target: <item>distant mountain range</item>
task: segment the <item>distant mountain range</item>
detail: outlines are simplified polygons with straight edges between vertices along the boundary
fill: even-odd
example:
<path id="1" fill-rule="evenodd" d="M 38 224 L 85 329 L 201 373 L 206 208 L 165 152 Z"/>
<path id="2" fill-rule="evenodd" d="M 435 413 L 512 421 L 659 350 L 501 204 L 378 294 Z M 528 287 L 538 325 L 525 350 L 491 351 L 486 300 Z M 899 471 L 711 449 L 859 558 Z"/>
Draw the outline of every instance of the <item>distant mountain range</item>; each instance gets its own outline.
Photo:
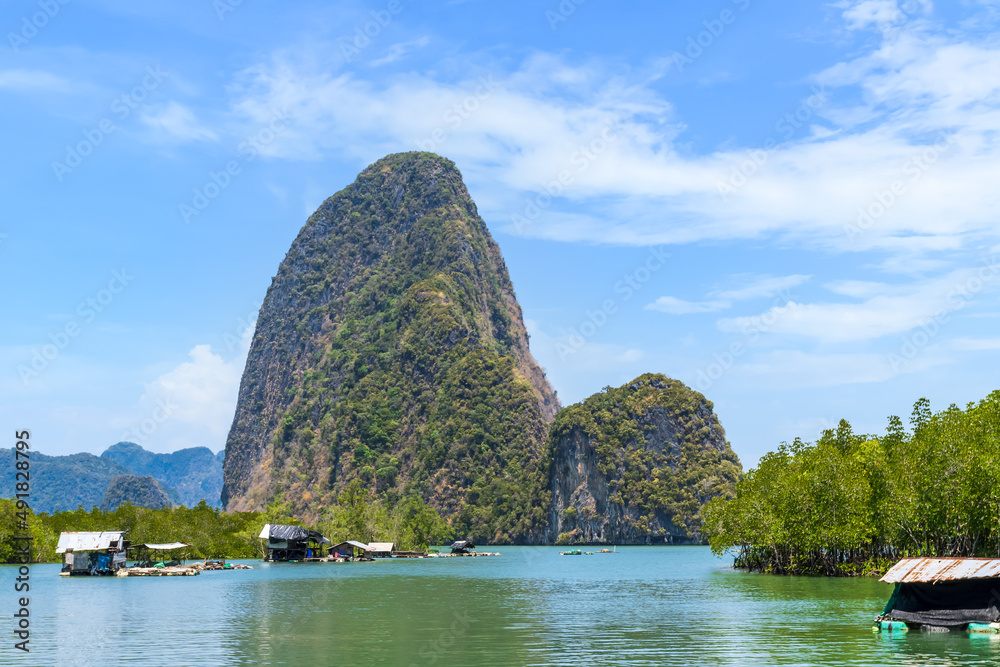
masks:
<path id="1" fill-rule="evenodd" d="M 123 475 L 114 477 L 109 484 L 100 508 L 106 511 L 113 511 L 120 505 L 127 502 L 135 506 L 146 507 L 152 509 L 160 509 L 172 507 L 174 503 L 170 499 L 159 482 L 151 476 Z"/>
<path id="2" fill-rule="evenodd" d="M 205 447 L 188 448 L 169 454 L 155 454 L 132 442 L 118 442 L 100 456 L 84 453 L 62 456 L 49 456 L 32 451 L 31 464 L 31 506 L 34 511 L 49 513 L 75 509 L 81 506 L 88 510 L 94 506 L 116 506 L 120 503 L 113 488 L 111 496 L 107 496 L 112 480 L 119 476 L 150 476 L 156 480 L 172 504 L 193 506 L 203 499 L 211 506 L 221 507 L 222 469 L 223 453 L 215 454 Z M 14 449 L 0 449 L 0 465 L 10 473 L 0 476 L 0 496 L 10 498 L 15 494 L 14 465 Z M 116 488 L 127 488 L 119 484 Z"/>
<path id="3" fill-rule="evenodd" d="M 192 507 L 204 498 L 209 505 L 221 507 L 221 493 L 223 481 L 223 464 L 224 452 L 214 453 L 206 447 L 188 448 L 168 454 L 158 454 L 150 452 L 132 442 L 119 442 L 104 452 L 101 457 L 112 460 L 128 468 L 138 476 L 150 476 L 159 482 L 173 503 Z"/>

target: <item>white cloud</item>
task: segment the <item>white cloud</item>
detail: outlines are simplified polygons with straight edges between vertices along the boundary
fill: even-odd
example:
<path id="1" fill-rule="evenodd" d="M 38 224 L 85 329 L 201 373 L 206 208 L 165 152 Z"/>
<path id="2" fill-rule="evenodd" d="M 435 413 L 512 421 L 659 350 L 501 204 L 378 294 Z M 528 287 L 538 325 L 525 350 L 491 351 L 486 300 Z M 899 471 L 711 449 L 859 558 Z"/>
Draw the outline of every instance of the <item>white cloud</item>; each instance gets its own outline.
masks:
<path id="1" fill-rule="evenodd" d="M 802 284 L 809 280 L 811 276 L 805 275 L 790 275 L 781 277 L 759 276 L 740 276 L 746 281 L 744 285 L 738 288 L 714 292 L 713 295 L 723 299 L 738 301 L 749 300 L 760 298 L 772 297 Z"/>
<path id="2" fill-rule="evenodd" d="M 904 293 L 908 287 L 904 285 L 892 285 L 881 282 L 849 280 L 833 281 L 824 285 L 825 289 L 836 294 L 861 299 L 868 299 L 880 296 Z"/>
<path id="3" fill-rule="evenodd" d="M 847 281 L 831 285 L 835 292 L 867 299 L 859 303 L 821 303 L 805 304 L 792 301 L 785 305 L 777 306 L 758 316 L 721 319 L 718 326 L 725 331 L 740 332 L 752 326 L 757 331 L 813 337 L 824 342 L 836 342 L 870 340 L 887 335 L 903 333 L 969 305 L 983 292 L 996 290 L 998 273 L 996 265 L 979 269 L 967 269 L 953 272 L 941 277 L 919 283 L 893 287 L 879 284 Z"/>
<path id="4" fill-rule="evenodd" d="M 996 236 L 995 211 L 1000 209 L 1000 193 L 992 177 L 1000 168 L 1000 145 L 992 139 L 1000 130 L 1000 45 L 973 34 L 930 32 L 923 17 L 884 34 L 879 46 L 816 75 L 823 102 L 815 107 L 813 136 L 779 143 L 748 182 L 724 198 L 719 188 L 748 157 L 744 148 L 729 148 L 695 156 L 677 146 L 685 127 L 669 101 L 647 83 L 664 72 L 645 72 L 630 79 L 617 76 L 595 63 L 575 64 L 553 54 L 535 53 L 508 76 L 472 70 L 465 80 L 446 83 L 429 74 L 400 74 L 375 84 L 328 63 L 321 66 L 283 54 L 244 72 L 232 88 L 234 114 L 252 127 L 266 121 L 276 109 L 288 108 L 295 121 L 266 151 L 288 159 L 318 159 L 335 149 L 365 164 L 389 152 L 422 148 L 445 154 L 458 162 L 487 216 L 521 234 L 558 240 L 623 244 L 685 243 L 706 239 L 739 239 L 778 235 L 790 241 L 845 250 L 881 249 L 890 254 L 920 255 L 963 247 L 967 239 Z M 567 177 L 528 225 L 513 226 L 514 216 L 562 175 Z M 885 20 L 893 3 L 851 4 L 848 19 L 857 22 Z M 877 211 L 868 223 L 861 213 L 870 207 Z"/>
<path id="5" fill-rule="evenodd" d="M 728 309 L 731 305 L 731 301 L 718 301 L 696 302 L 686 301 L 670 296 L 662 296 L 652 303 L 648 304 L 645 308 L 649 310 L 655 310 L 675 315 L 716 312 L 720 310 Z"/>
<path id="6" fill-rule="evenodd" d="M 780 350 L 759 356 L 756 361 L 746 363 L 738 367 L 744 373 L 755 376 L 765 376 L 776 386 L 784 388 L 829 387 L 850 384 L 883 382 L 903 374 L 918 372 L 948 361 L 934 354 L 934 350 L 927 349 L 917 358 L 903 364 L 894 365 L 888 355 L 864 353 L 823 355 L 794 350 Z"/>
<path id="7" fill-rule="evenodd" d="M 171 101 L 166 105 L 144 113 L 142 119 L 145 124 L 171 138 L 177 139 L 183 142 L 194 141 L 218 141 L 217 134 L 200 123 L 191 110 L 175 101 Z"/>
<path id="8" fill-rule="evenodd" d="M 223 449 L 235 412 L 239 386 L 255 327 L 251 326 L 244 331 L 237 356 L 228 362 L 209 345 L 197 345 L 189 353 L 189 359 L 147 384 L 137 407 L 126 415 L 120 415 L 111 420 L 111 426 L 121 431 L 119 439 L 137 442 L 151 450 L 168 452 L 188 447 L 205 446 L 215 451 Z"/>
<path id="9" fill-rule="evenodd" d="M 900 9 L 896 0 L 863 0 L 849 5 L 843 13 L 843 17 L 847 22 L 849 29 L 854 30 L 866 29 L 872 26 L 884 28 L 905 20 L 905 15 Z"/>
<path id="10" fill-rule="evenodd" d="M 730 289 L 712 291 L 709 295 L 715 299 L 699 302 L 686 301 L 672 296 L 663 296 L 646 306 L 646 310 L 656 310 L 675 315 L 716 312 L 729 309 L 734 301 L 744 301 L 775 296 L 806 282 L 811 277 L 806 275 L 793 275 L 781 277 L 759 276 L 746 274 L 733 277 L 741 286 Z M 791 299 L 785 298 L 785 303 Z"/>

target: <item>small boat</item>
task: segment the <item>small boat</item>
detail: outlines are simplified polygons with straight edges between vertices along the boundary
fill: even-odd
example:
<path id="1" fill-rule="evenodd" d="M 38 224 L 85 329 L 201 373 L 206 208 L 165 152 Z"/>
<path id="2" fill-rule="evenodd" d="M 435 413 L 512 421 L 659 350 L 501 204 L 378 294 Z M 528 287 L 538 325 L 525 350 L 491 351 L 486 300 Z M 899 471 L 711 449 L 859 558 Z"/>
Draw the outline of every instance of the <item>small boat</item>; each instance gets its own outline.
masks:
<path id="1" fill-rule="evenodd" d="M 595 552 L 585 552 L 581 550 L 569 550 L 571 551 L 559 552 L 559 555 L 593 555 Z"/>
<path id="2" fill-rule="evenodd" d="M 602 554 L 607 554 L 616 553 L 616 546 L 612 549 L 614 550 L 609 550 L 605 548 L 598 551 L 595 553 Z"/>

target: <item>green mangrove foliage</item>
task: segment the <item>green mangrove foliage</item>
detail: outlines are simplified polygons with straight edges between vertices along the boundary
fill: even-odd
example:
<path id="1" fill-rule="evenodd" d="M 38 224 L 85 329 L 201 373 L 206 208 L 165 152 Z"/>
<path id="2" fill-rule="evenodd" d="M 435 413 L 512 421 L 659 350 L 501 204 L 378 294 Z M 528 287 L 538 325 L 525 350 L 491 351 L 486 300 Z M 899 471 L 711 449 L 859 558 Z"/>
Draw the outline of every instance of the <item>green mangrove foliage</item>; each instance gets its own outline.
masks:
<path id="1" fill-rule="evenodd" d="M 914 405 L 909 433 L 898 417 L 892 417 L 883 436 L 855 435 L 846 420 L 811 444 L 797 440 L 769 454 L 737 485 L 735 498 L 715 500 L 704 508 L 705 530 L 714 553 L 735 549 L 737 568 L 782 574 L 873 575 L 882 573 L 899 558 L 918 556 L 1000 556 L 1000 390 L 978 403 L 970 403 L 964 410 L 954 406 L 934 414 L 925 398 Z"/>
<path id="2" fill-rule="evenodd" d="M 111 512 L 96 507 L 48 514 L 28 512 L 28 532 L 19 526 L 18 510 L 14 501 L 0 498 L 0 563 L 20 562 L 17 550 L 20 543 L 16 538 L 25 534 L 32 538 L 32 562 L 57 562 L 62 559 L 55 551 L 60 533 L 66 531 L 90 531 L 127 530 L 131 543 L 152 543 L 185 542 L 191 545 L 187 552 L 189 558 L 263 558 L 263 541 L 258 538 L 264 523 L 302 524 L 290 515 L 290 505 L 275 500 L 262 512 L 224 512 L 201 501 L 197 506 L 151 509 L 124 503 Z M 328 508 L 324 519 L 314 527 L 334 542 L 348 540 L 395 542 L 401 550 L 422 550 L 433 544 L 440 544 L 451 539 L 451 532 L 439 514 L 417 497 L 407 498 L 391 508 L 357 484 L 350 484 L 340 495 L 338 504 Z"/>

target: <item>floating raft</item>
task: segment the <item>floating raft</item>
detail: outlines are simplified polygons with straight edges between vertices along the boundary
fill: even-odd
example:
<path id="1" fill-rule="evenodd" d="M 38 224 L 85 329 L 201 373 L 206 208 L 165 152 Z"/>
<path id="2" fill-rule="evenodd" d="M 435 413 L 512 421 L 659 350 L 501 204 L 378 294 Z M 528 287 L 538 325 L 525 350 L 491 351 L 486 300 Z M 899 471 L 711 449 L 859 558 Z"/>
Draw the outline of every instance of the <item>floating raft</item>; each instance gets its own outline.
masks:
<path id="1" fill-rule="evenodd" d="M 886 620 L 876 620 L 873 628 L 873 632 L 878 633 L 905 633 L 909 631 L 909 627 L 905 622 Z M 970 633 L 985 634 L 1000 634 L 1000 623 L 969 623 L 965 631 Z"/>
<path id="2" fill-rule="evenodd" d="M 116 572 L 116 576 L 120 577 L 139 576 L 194 576 L 200 574 L 200 570 L 192 567 L 156 567 L 142 568 L 135 567 L 131 568 L 122 568 Z"/>
<path id="3" fill-rule="evenodd" d="M 217 562 L 209 562 L 207 563 L 195 563 L 185 567 L 189 567 L 201 571 L 218 571 L 241 570 L 247 570 L 254 569 L 250 566 L 242 564 L 233 564 Z"/>
<path id="4" fill-rule="evenodd" d="M 501 555 L 500 553 L 480 552 L 472 552 L 468 553 L 455 553 L 431 555 L 427 557 L 445 558 L 460 557 L 497 557 Z"/>

